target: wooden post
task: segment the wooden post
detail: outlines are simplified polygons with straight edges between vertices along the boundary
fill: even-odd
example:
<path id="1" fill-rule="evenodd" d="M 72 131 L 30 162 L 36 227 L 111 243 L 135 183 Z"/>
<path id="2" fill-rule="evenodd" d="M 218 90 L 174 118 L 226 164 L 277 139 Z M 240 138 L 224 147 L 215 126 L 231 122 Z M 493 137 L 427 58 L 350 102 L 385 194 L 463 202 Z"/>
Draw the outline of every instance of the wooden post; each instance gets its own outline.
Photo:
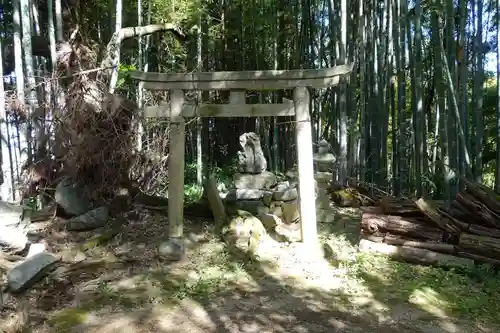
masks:
<path id="1" fill-rule="evenodd" d="M 296 140 L 298 160 L 299 184 L 299 202 L 301 221 L 301 232 L 302 242 L 308 245 L 315 245 L 317 241 L 317 228 L 315 198 L 315 185 L 313 161 L 312 136 L 312 132 L 309 109 L 310 97 L 307 87 L 296 87 L 294 91 L 293 97 L 295 105 L 296 121 Z"/>
<path id="2" fill-rule="evenodd" d="M 230 90 L 229 103 L 232 104 L 246 104 L 246 91 L 244 90 L 232 90 L 231 92 Z"/>
<path id="3" fill-rule="evenodd" d="M 182 115 L 182 110 L 184 102 L 184 92 L 181 90 L 171 90 L 170 115 L 170 150 L 168 162 L 168 173 L 169 177 L 168 196 L 169 204 L 168 209 L 169 238 L 179 238 L 183 236 L 183 212 L 184 178 L 185 144 L 185 121 Z"/>

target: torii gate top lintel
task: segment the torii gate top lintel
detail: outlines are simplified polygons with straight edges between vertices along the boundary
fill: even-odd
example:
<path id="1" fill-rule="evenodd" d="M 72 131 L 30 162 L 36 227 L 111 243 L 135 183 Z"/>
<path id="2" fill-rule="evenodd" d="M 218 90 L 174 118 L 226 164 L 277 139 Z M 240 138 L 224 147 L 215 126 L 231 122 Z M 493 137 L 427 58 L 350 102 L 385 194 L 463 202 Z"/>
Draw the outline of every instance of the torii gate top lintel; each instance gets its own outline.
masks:
<path id="1" fill-rule="evenodd" d="M 182 74 L 174 73 L 162 73 L 135 71 L 130 72 L 131 78 L 144 82 L 144 89 L 153 90 L 170 90 L 175 89 L 198 90 L 231 90 L 235 89 L 262 90 L 290 89 L 298 87 L 324 88 L 337 85 L 341 78 L 350 74 L 353 68 L 353 64 L 349 64 L 323 69 L 285 70 L 249 71 L 233 71 L 211 72 L 203 72 Z"/>

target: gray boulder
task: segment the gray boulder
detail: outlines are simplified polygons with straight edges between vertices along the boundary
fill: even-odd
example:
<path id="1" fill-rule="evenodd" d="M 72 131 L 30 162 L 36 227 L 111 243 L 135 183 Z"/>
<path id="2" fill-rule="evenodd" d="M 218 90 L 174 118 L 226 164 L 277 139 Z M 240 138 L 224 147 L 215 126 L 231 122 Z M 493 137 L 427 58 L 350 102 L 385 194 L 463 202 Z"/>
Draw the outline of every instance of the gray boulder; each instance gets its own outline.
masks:
<path id="1" fill-rule="evenodd" d="M 185 255 L 186 251 L 186 241 L 182 238 L 176 238 L 172 237 L 158 245 L 158 254 L 163 258 L 170 261 L 179 261 L 183 259 Z"/>
<path id="2" fill-rule="evenodd" d="M 107 207 L 99 207 L 86 213 L 72 218 L 67 221 L 67 229 L 73 231 L 82 231 L 94 229 L 101 227 L 105 225 L 109 218 L 109 211 Z"/>
<path id="3" fill-rule="evenodd" d="M 75 183 L 68 178 L 63 178 L 56 187 L 55 192 L 55 200 L 58 205 L 68 214 L 76 216 L 86 213 L 93 208 L 92 201 L 86 193 L 84 187 L 80 185 Z"/>

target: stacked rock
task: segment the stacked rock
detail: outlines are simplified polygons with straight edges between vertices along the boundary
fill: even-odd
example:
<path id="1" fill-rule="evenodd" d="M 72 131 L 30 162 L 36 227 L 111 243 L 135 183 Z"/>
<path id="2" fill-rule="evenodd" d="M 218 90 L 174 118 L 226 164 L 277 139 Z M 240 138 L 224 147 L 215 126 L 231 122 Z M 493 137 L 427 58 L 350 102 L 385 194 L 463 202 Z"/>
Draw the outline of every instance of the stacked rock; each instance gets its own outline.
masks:
<path id="1" fill-rule="evenodd" d="M 336 160 L 334 155 L 330 151 L 330 146 L 328 142 L 322 139 L 319 144 L 318 152 L 313 157 L 315 169 L 316 191 L 316 200 L 317 222 L 334 222 L 335 216 L 335 210 L 329 197 L 328 189 L 332 186 L 334 175 L 333 171 L 334 169 Z"/>
<path id="2" fill-rule="evenodd" d="M 280 235 L 287 234 L 287 239 L 295 239 L 294 232 L 299 225 L 300 217 L 298 206 L 298 195 L 297 182 L 283 181 L 278 183 L 278 177 L 274 174 L 266 170 L 267 166 L 267 162 L 263 154 L 259 137 L 254 133 L 246 133 L 240 136 L 240 143 L 243 149 L 238 154 L 239 165 L 238 172 L 233 175 L 233 187 L 225 196 L 226 206 L 246 211 L 256 216 L 262 223 L 266 230 Z M 286 225 L 291 226 L 290 230 L 280 230 Z"/>
<path id="3" fill-rule="evenodd" d="M 289 170 L 286 174 L 288 180 L 279 182 L 276 175 L 266 170 L 267 162 L 263 154 L 258 136 L 254 133 L 246 133 L 240 136 L 240 143 L 242 147 L 242 151 L 238 153 L 239 165 L 238 173 L 233 175 L 233 189 L 228 192 L 225 197 L 226 203 L 238 209 L 244 210 L 257 216 L 265 214 L 271 214 L 286 224 L 296 224 L 300 221 L 298 183 L 298 170 Z M 335 163 L 335 156 L 331 153 L 329 143 L 324 140 L 319 143 L 319 150 L 314 156 L 316 187 L 316 207 L 319 222 L 332 222 L 335 215 L 331 203 L 328 190 L 333 180 L 333 170 Z"/>
<path id="4" fill-rule="evenodd" d="M 240 143 L 243 149 L 238 154 L 239 165 L 238 172 L 234 174 L 233 179 L 234 189 L 230 190 L 225 197 L 226 203 L 235 207 L 235 208 L 245 210 L 255 215 L 259 216 L 263 214 L 272 214 L 281 219 L 283 222 L 291 224 L 299 221 L 298 202 L 298 195 L 297 182 L 292 183 L 288 181 L 278 182 L 277 176 L 271 172 L 266 171 L 267 163 L 262 150 L 259 137 L 255 133 L 251 132 L 240 135 Z"/>
<path id="5" fill-rule="evenodd" d="M 233 175 L 233 182 L 234 188 L 228 192 L 225 198 L 226 202 L 230 204 L 235 204 L 235 208 L 245 210 L 253 214 L 268 213 L 270 209 L 262 202 L 269 202 L 272 195 L 270 189 L 277 184 L 277 177 L 273 173 L 266 171 L 267 163 L 261 147 L 260 140 L 257 134 L 251 132 L 242 134 L 239 139 L 242 151 L 238 152 L 238 159 L 239 163 L 238 172 Z"/>

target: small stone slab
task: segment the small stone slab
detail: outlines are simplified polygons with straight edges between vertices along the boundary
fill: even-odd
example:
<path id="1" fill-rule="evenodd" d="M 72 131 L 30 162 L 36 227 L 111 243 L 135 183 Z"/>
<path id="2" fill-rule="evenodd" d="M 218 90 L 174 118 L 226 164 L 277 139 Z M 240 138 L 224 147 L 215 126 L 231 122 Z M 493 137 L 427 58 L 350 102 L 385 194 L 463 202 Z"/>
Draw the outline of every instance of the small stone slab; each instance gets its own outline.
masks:
<path id="1" fill-rule="evenodd" d="M 271 189 L 276 192 L 277 191 L 281 192 L 286 190 L 291 187 L 289 181 L 285 181 L 277 184 Z"/>
<path id="2" fill-rule="evenodd" d="M 235 173 L 233 176 L 233 180 L 234 186 L 238 189 L 269 189 L 274 186 L 277 182 L 277 176 L 270 172 L 265 171 L 259 174 L 251 174 Z"/>
<path id="3" fill-rule="evenodd" d="M 42 278 L 48 273 L 49 267 L 59 261 L 59 258 L 55 255 L 49 252 L 42 252 L 34 255 L 10 270 L 7 274 L 7 282 L 10 291 L 14 293 L 21 291 L 40 280 Z"/>
<path id="4" fill-rule="evenodd" d="M 296 224 L 280 224 L 276 226 L 275 231 L 281 240 L 285 240 L 289 242 L 297 242 L 301 241 L 301 235 L 300 226 L 297 222 Z"/>
<path id="5" fill-rule="evenodd" d="M 225 198 L 225 199 L 229 201 L 244 200 L 258 200 L 262 198 L 263 198 L 265 192 L 261 190 L 257 189 L 231 189 L 227 194 Z"/>
<path id="6" fill-rule="evenodd" d="M 266 213 L 268 214 L 259 214 L 258 217 L 261 222 L 266 229 L 267 230 L 274 230 L 274 229 L 277 225 L 281 223 L 281 220 L 276 216 L 272 214 Z"/>
<path id="7" fill-rule="evenodd" d="M 262 196 L 262 201 L 266 206 L 270 207 L 272 202 L 273 194 L 273 193 L 268 191 L 264 191 L 263 198 Z"/>
<path id="8" fill-rule="evenodd" d="M 283 218 L 284 222 L 288 224 L 295 223 L 299 221 L 300 221 L 300 216 L 298 204 L 298 200 L 292 200 L 294 201 L 290 201 L 284 202 L 282 206 L 281 206 L 283 214 Z"/>
<path id="9" fill-rule="evenodd" d="M 241 250 L 256 253 L 261 243 L 269 238 L 266 230 L 260 219 L 245 211 L 239 210 L 236 216 L 233 216 L 229 223 L 228 229 L 224 233 L 224 237 L 226 241 L 235 246 Z"/>
<path id="10" fill-rule="evenodd" d="M 297 188 L 289 188 L 283 191 L 275 191 L 273 195 L 273 200 L 278 201 L 283 201 L 285 202 L 294 200 L 298 198 L 298 192 Z"/>
<path id="11" fill-rule="evenodd" d="M 71 231 L 82 231 L 94 229 L 104 226 L 108 220 L 109 216 L 109 211 L 107 207 L 99 207 L 82 215 L 72 218 L 67 221 L 67 229 Z"/>
<path id="12" fill-rule="evenodd" d="M 158 254 L 162 257 L 168 260 L 175 261 L 179 261 L 183 259 L 185 255 L 186 251 L 186 241 L 182 238 L 176 238 L 172 237 L 165 241 L 159 244 L 158 249 Z"/>

